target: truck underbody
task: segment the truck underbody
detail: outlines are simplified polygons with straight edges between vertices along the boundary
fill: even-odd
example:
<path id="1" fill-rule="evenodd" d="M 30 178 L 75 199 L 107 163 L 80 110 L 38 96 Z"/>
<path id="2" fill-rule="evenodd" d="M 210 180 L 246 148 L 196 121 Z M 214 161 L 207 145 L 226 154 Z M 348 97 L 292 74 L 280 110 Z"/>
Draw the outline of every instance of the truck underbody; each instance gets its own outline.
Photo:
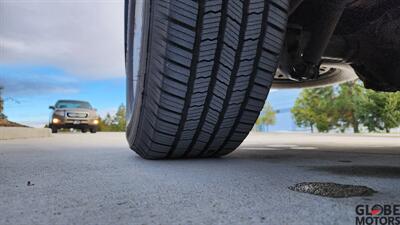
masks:
<path id="1" fill-rule="evenodd" d="M 364 83 L 365 87 L 379 91 L 400 91 L 400 34 L 400 1 L 394 0 L 292 0 L 284 49 L 281 57 L 279 69 L 275 80 L 288 80 L 294 83 L 307 83 L 322 76 L 326 69 L 323 65 L 331 63 L 351 65 L 358 76 Z"/>

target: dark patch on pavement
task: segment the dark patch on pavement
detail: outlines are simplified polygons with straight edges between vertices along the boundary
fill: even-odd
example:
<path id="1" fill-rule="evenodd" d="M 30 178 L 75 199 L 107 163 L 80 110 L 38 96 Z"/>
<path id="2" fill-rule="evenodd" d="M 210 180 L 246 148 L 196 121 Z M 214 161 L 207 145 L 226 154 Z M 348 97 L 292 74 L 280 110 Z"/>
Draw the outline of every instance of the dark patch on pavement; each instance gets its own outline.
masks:
<path id="1" fill-rule="evenodd" d="M 360 196 L 370 196 L 378 192 L 366 186 L 351 185 L 347 185 L 334 183 L 314 182 L 302 182 L 304 183 L 299 183 L 292 186 L 288 187 L 290 190 L 305 193 L 326 197 L 339 198 L 344 198 Z"/>
<path id="2" fill-rule="evenodd" d="M 292 154 L 281 153 L 277 153 L 277 151 L 273 151 L 265 150 L 266 151 L 260 150 L 248 150 L 244 148 L 243 147 L 242 151 L 235 152 L 235 153 L 229 156 L 232 157 L 238 156 L 236 158 L 244 159 L 248 159 L 267 160 L 272 160 L 281 161 L 290 159 L 294 157 L 294 155 Z"/>
<path id="3" fill-rule="evenodd" d="M 327 172 L 339 175 L 357 176 L 366 177 L 392 178 L 400 178 L 400 167 L 390 166 L 376 166 L 356 165 L 352 165 L 350 166 L 318 166 L 312 167 L 312 170 L 315 170 Z"/>
<path id="4" fill-rule="evenodd" d="M 30 181 L 28 181 L 27 184 L 27 186 L 34 186 L 35 184 Z"/>
<path id="5" fill-rule="evenodd" d="M 338 160 L 338 162 L 345 163 L 351 163 L 353 161 L 349 160 Z"/>

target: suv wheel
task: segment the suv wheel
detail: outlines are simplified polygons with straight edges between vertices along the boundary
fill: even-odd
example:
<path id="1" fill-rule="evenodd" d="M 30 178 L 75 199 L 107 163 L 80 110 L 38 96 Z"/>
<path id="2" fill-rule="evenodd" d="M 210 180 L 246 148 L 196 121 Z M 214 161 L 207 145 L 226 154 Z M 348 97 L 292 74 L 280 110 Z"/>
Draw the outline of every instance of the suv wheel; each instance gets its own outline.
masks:
<path id="1" fill-rule="evenodd" d="M 289 0 L 250 0 L 246 1 L 228 0 L 207 0 L 189 1 L 185 0 L 163 1 L 130 1 L 126 5 L 125 14 L 127 89 L 127 138 L 131 148 L 141 156 L 148 159 L 221 156 L 230 153 L 241 143 L 251 130 L 265 102 L 277 67 L 286 29 Z"/>
<path id="2" fill-rule="evenodd" d="M 52 133 L 58 133 L 58 129 L 56 127 L 52 126 L 51 129 Z"/>

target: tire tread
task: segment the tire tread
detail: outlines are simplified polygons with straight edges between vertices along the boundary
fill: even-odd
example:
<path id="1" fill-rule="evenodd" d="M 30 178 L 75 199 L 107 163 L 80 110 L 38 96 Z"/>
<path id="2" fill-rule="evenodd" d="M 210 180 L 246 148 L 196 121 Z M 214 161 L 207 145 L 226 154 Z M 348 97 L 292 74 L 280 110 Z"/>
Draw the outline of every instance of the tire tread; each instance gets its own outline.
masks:
<path id="1" fill-rule="evenodd" d="M 143 96 L 143 110 L 138 119 L 143 121 L 136 128 L 128 127 L 128 129 L 137 129 L 135 141 L 128 140 L 132 149 L 145 158 L 154 159 L 169 158 L 221 156 L 229 153 L 235 149 L 249 133 L 262 108 L 272 82 L 283 43 L 287 19 L 288 0 L 199 0 L 195 1 L 177 0 L 154 0 L 152 20 L 154 25 L 150 30 L 148 69 Z"/>

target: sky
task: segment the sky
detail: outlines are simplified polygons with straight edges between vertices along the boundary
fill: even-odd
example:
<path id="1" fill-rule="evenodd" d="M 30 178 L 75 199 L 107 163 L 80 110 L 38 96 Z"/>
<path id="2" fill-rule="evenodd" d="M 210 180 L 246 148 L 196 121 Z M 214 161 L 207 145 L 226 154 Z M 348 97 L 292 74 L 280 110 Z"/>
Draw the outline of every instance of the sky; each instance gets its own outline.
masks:
<path id="1" fill-rule="evenodd" d="M 97 109 L 100 115 L 115 112 L 119 105 L 125 103 L 125 87 L 123 37 L 123 0 L 0 0 L 0 86 L 4 87 L 3 96 L 5 100 L 5 113 L 10 120 L 35 127 L 42 127 L 48 122 L 50 111 L 48 107 L 53 104 L 59 99 L 68 99 L 87 100 Z M 295 129 L 290 113 L 287 109 L 292 106 L 300 90 L 275 90 L 270 93 L 269 100 L 275 109 L 283 109 L 285 112 L 277 114 L 277 124 L 271 127 L 270 131 L 289 130 Z"/>

